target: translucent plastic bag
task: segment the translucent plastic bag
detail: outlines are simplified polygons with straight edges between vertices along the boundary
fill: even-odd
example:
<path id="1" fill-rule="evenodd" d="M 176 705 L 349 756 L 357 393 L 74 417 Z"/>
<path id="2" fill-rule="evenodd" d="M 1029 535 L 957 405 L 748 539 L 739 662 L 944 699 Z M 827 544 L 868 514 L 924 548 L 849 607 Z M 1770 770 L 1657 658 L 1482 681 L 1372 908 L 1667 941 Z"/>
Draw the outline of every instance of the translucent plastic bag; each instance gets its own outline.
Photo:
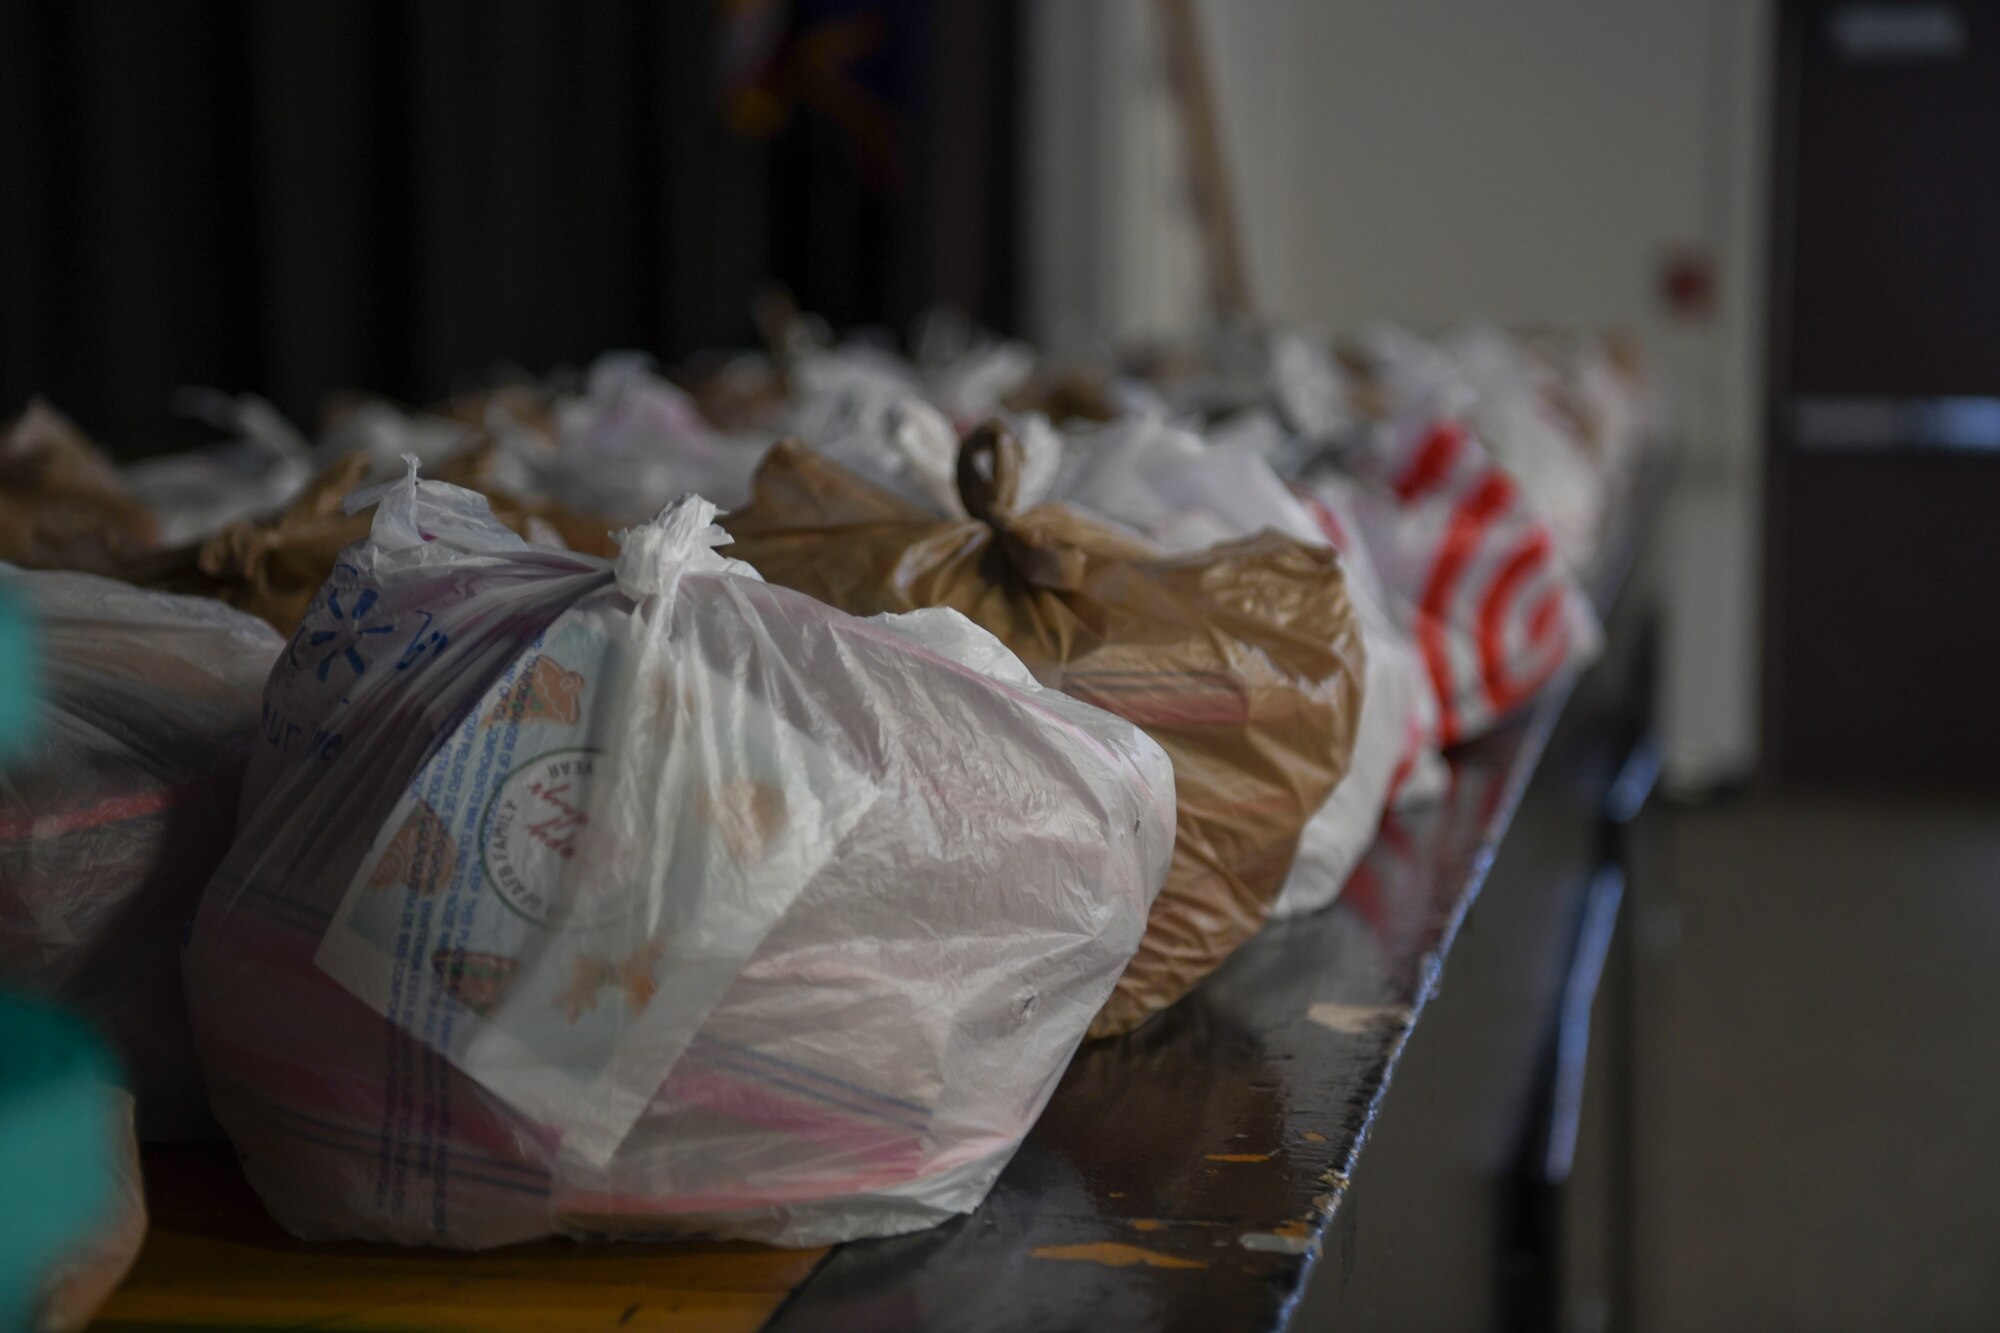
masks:
<path id="1" fill-rule="evenodd" d="M 531 506 L 554 506 L 623 523 L 644 521 L 677 496 L 695 491 L 728 503 L 742 499 L 761 452 L 760 444 L 717 429 L 704 419 L 691 395 L 656 374 L 651 357 L 638 351 L 613 351 L 598 357 L 577 386 L 572 372 L 539 384 L 514 384 L 454 398 L 411 413 L 376 398 L 343 403 L 324 433 L 319 453 L 330 464 L 359 453 L 371 460 L 367 475 L 378 480 L 400 473 L 404 456 L 416 455 L 426 476 L 468 484 L 463 465 L 469 457 L 479 460 L 478 490 Z"/>
<path id="2" fill-rule="evenodd" d="M 115 1042 L 138 1096 L 140 1132 L 156 1140 L 214 1131 L 206 1113 L 181 991 L 179 945 L 199 894 L 229 846 L 243 767 L 256 729 L 263 681 L 284 641 L 265 624 L 211 600 L 154 593 L 88 574 L 23 571 L 0 565 L 0 588 L 26 606 L 37 622 L 44 690 L 35 734 L 0 774 L 0 982 L 62 999 L 98 1024 Z"/>
<path id="3" fill-rule="evenodd" d="M 321 471 L 346 463 L 357 455 L 367 460 L 357 475 L 370 480 L 385 480 L 401 472 L 404 457 L 416 456 L 425 469 L 435 466 L 473 443 L 484 433 L 499 433 L 519 424 L 504 396 L 488 403 L 476 422 L 435 410 L 410 412 L 384 399 L 370 396 L 343 397 L 330 406 L 315 454 Z"/>
<path id="4" fill-rule="evenodd" d="M 794 366 L 792 399 L 778 419 L 783 434 L 808 442 L 816 452 L 860 476 L 943 518 L 966 518 L 956 476 L 961 434 L 942 406 L 924 398 L 924 385 L 897 358 L 879 349 L 861 346 L 811 354 Z M 1063 441 L 1042 416 L 1029 414 L 1008 421 L 1021 449 L 1020 499 L 1023 508 L 1039 503 L 1053 487 L 1063 458 Z"/>
<path id="5" fill-rule="evenodd" d="M 1132 725 L 1040 687 L 993 639 L 949 612 L 863 622 L 779 587 L 714 552 L 713 506 L 690 498 L 626 537 L 616 563 L 526 545 L 495 524 L 474 494 L 412 477 L 382 495 L 369 540 L 347 551 L 272 675 L 238 841 L 204 899 L 188 951 L 190 1000 L 215 1108 L 260 1195 L 294 1232 L 479 1248 L 546 1234 L 699 1232 L 801 1245 L 913 1229 L 975 1207 L 1024 1134 L 1137 943 L 1171 850 L 1173 782 L 1167 758 Z"/>
<path id="6" fill-rule="evenodd" d="M 941 308 L 928 313 L 920 322 L 915 338 L 914 363 L 926 386 L 928 395 L 951 420 L 969 426 L 1003 409 L 1029 385 L 1036 372 L 1037 356 L 1033 349 L 1019 341 L 995 338 L 979 329 L 960 312 Z"/>
<path id="7" fill-rule="evenodd" d="M 123 575 L 146 586 L 219 598 L 261 618 L 290 635 L 333 569 L 341 551 L 368 533 L 368 517 L 346 511 L 345 501 L 364 481 L 375 465 L 366 453 L 349 453 L 310 480 L 280 513 L 263 522 L 235 522 L 195 545 L 128 562 Z M 604 555 L 612 550 L 607 523 L 543 498 L 522 496 L 512 488 L 496 442 L 486 438 L 463 446 L 436 465 L 433 476 L 484 494 L 501 523 L 538 544 Z"/>
<path id="8" fill-rule="evenodd" d="M 124 480 L 157 517 L 161 544 L 170 548 L 201 540 L 233 522 L 265 518 L 281 508 L 312 479 L 311 449 L 301 435 L 270 403 L 251 394 L 233 398 L 212 390 L 188 389 L 175 396 L 178 409 L 230 434 L 225 443 L 138 461 L 123 468 Z"/>
<path id="9" fill-rule="evenodd" d="M 1368 475 L 1359 485 L 1332 473 L 1307 481 L 1306 489 L 1346 508 L 1373 560 L 1397 621 L 1414 639 L 1437 704 L 1435 743 L 1444 748 L 1487 732 L 1561 672 L 1587 665 L 1602 647 L 1602 632 L 1595 612 L 1560 551 L 1552 528 L 1466 426 L 1452 419 L 1415 417 L 1376 430 L 1361 465 Z"/>
<path id="10" fill-rule="evenodd" d="M 917 395 L 915 384 L 907 383 L 874 359 L 822 352 L 804 359 L 793 371 L 794 395 L 780 416 L 785 434 L 808 440 L 829 457 L 912 501 L 946 515 L 963 515 L 956 488 L 957 429 L 937 408 Z"/>
<path id="11" fill-rule="evenodd" d="M 700 493 L 727 507 L 747 499 L 750 481 L 762 453 L 762 444 L 721 432 L 703 418 L 691 396 L 653 372 L 650 359 L 640 352 L 619 352 L 600 357 L 590 370 L 583 394 L 557 399 L 553 410 L 554 450 L 540 469 L 541 493 L 583 511 L 602 514 L 620 522 L 641 521 L 681 494 Z"/>

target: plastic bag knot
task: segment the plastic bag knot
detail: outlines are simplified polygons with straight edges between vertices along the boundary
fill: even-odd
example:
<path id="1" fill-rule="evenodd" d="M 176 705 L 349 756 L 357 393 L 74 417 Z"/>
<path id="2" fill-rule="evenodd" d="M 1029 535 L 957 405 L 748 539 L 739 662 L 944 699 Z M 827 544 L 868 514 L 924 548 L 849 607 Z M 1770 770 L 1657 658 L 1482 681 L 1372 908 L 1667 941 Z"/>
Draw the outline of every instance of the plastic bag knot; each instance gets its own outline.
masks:
<path id="1" fill-rule="evenodd" d="M 617 534 L 620 551 L 615 564 L 615 577 L 620 590 L 634 599 L 672 594 L 684 572 L 727 570 L 733 563 L 714 550 L 734 539 L 714 521 L 719 507 L 699 495 L 688 495 L 669 504 L 652 522 Z"/>

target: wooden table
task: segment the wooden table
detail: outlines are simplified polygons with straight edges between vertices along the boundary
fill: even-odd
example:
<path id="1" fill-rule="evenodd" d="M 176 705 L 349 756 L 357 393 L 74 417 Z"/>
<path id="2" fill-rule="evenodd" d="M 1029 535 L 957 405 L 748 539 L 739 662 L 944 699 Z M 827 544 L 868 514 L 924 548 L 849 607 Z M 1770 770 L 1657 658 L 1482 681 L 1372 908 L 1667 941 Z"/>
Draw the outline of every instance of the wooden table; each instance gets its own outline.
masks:
<path id="1" fill-rule="evenodd" d="M 743 1333 L 760 1328 L 824 1258 L 825 1250 L 785 1251 L 747 1244 L 595 1245 L 553 1241 L 470 1255 L 379 1246 L 306 1244 L 292 1239 L 267 1217 L 225 1146 L 149 1149 L 144 1162 L 153 1225 L 135 1269 L 92 1328 L 107 1330 L 338 1330 L 342 1333 L 563 1333 L 600 1329 Z"/>

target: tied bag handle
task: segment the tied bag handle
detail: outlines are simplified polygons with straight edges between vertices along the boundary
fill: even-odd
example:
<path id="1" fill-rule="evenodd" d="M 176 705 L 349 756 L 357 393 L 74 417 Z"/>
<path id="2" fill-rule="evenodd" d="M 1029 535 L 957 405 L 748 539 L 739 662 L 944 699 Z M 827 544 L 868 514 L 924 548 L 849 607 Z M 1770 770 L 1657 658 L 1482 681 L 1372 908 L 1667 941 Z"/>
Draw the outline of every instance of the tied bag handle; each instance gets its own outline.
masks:
<path id="1" fill-rule="evenodd" d="M 961 445 L 957 461 L 957 483 L 962 503 L 969 517 L 999 527 L 1011 520 L 1018 495 L 1023 450 L 1010 431 L 998 420 L 987 420 L 966 436 Z"/>
<path id="2" fill-rule="evenodd" d="M 1018 523 L 1014 511 L 1018 496 L 1024 455 L 1020 444 L 1000 420 L 988 420 L 973 430 L 961 443 L 957 464 L 957 481 L 961 502 L 970 518 L 992 527 L 1013 570 L 1028 583 L 1057 591 L 1074 591 L 1082 587 L 1087 567 L 1086 553 Z"/>

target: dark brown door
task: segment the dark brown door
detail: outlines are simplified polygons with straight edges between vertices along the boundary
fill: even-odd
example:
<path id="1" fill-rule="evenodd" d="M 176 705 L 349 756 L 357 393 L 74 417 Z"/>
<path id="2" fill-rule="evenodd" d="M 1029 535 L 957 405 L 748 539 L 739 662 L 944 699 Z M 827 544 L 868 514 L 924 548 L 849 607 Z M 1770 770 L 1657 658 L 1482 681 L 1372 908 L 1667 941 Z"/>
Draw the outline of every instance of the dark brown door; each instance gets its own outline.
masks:
<path id="1" fill-rule="evenodd" d="M 1883 3 L 1790 0 L 1781 7 L 1773 220 L 1765 702 L 1766 758 L 1781 779 L 1869 786 L 1989 785 L 2000 779 L 2000 275 L 2000 5 L 1989 0 Z"/>

